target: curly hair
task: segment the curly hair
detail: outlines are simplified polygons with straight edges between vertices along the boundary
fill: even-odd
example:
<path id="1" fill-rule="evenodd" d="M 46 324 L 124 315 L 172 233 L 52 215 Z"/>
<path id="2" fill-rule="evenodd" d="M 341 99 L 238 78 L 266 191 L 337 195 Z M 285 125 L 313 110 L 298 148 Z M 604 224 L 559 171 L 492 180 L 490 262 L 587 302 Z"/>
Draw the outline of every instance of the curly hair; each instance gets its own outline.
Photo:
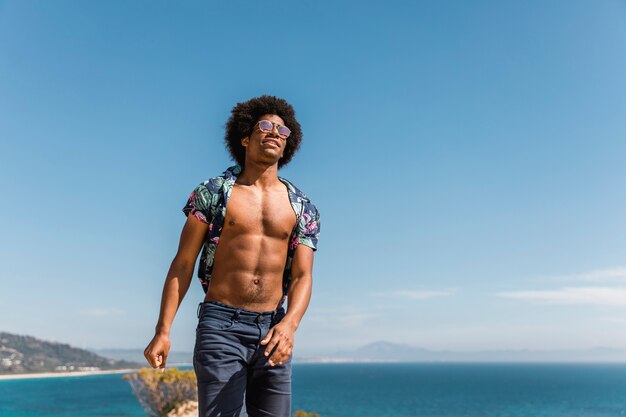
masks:
<path id="1" fill-rule="evenodd" d="M 273 96 L 263 95 L 238 104 L 231 109 L 231 115 L 226 125 L 225 143 L 233 160 L 243 167 L 245 160 L 245 147 L 242 146 L 241 139 L 252 134 L 254 126 L 260 117 L 266 114 L 275 114 L 282 118 L 286 126 L 291 130 L 291 134 L 286 141 L 286 145 L 283 156 L 278 162 L 278 168 L 288 164 L 300 146 L 302 138 L 302 134 L 301 127 L 295 116 L 295 111 L 291 105 L 284 99 Z"/>

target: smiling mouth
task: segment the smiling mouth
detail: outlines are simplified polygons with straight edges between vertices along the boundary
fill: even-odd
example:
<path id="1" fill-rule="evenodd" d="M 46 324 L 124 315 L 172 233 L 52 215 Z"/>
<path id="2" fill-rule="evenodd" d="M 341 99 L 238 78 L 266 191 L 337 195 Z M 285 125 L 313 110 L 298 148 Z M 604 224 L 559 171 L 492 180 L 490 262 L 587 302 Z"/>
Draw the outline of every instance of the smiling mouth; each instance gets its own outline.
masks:
<path id="1" fill-rule="evenodd" d="M 262 144 L 268 144 L 268 143 L 273 145 L 277 147 L 280 147 L 280 145 L 278 141 L 274 139 L 267 139 L 263 141 Z"/>

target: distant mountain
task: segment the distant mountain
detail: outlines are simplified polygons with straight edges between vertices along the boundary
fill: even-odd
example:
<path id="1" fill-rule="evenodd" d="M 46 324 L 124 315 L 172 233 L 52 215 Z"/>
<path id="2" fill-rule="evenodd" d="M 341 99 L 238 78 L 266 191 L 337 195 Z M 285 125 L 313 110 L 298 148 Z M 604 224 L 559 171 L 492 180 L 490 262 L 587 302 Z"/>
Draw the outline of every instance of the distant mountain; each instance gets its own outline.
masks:
<path id="1" fill-rule="evenodd" d="M 516 350 L 499 350 L 464 352 L 441 350 L 431 350 L 420 348 L 405 344 L 399 344 L 383 341 L 379 341 L 348 351 L 341 351 L 331 355 L 326 355 L 318 357 L 300 358 L 300 362 L 436 362 L 626 362 L 626 349 L 620 349 L 600 347 L 583 350 L 568 350 L 536 351 L 524 349 Z"/>
<path id="2" fill-rule="evenodd" d="M 148 366 L 148 365 L 141 349 L 90 349 L 100 355 L 109 358 L 120 360 L 126 360 L 138 362 L 144 365 L 141 366 Z M 170 351 L 168 355 L 167 366 L 193 366 L 193 352 L 173 351 L 175 352 Z M 294 358 L 294 362 L 311 362 L 310 358 L 304 358 L 297 356 Z"/>
<path id="3" fill-rule="evenodd" d="M 445 350 L 432 350 L 409 345 L 382 341 L 378 341 L 350 350 L 339 351 L 335 353 L 316 356 L 294 356 L 294 363 L 319 362 L 484 362 L 603 362 L 626 362 L 626 349 L 599 347 L 583 350 L 558 350 L 546 351 L 522 349 L 516 350 L 500 350 L 472 351 L 468 352 Z M 146 366 L 143 350 L 139 349 L 96 349 L 96 353 L 107 358 L 138 362 L 142 366 Z M 170 352 L 168 359 L 168 366 L 192 365 L 193 352 Z"/>
<path id="4" fill-rule="evenodd" d="M 89 351 L 73 347 L 67 344 L 45 341 L 29 336 L 0 332 L 0 374 L 30 373 L 39 372 L 56 372 L 79 371 L 124 369 L 142 367 L 138 362 L 106 358 Z"/>
<path id="5" fill-rule="evenodd" d="M 91 349 L 96 353 L 105 357 L 117 360 L 125 360 L 137 362 L 145 366 L 149 366 L 143 354 L 143 350 L 137 349 Z M 167 365 L 192 365 L 193 357 L 193 352 L 174 352 L 170 351 L 168 355 Z"/>

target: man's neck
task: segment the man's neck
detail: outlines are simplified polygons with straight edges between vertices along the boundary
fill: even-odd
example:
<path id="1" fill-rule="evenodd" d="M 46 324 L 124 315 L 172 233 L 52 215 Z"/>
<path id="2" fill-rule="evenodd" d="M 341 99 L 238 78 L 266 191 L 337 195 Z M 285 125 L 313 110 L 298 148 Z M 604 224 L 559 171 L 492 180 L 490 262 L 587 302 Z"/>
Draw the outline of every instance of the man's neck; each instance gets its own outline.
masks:
<path id="1" fill-rule="evenodd" d="M 246 161 L 242 171 L 238 177 L 236 183 L 244 185 L 254 186 L 263 189 L 268 189 L 274 187 L 279 182 L 278 177 L 278 163 L 269 166 Z"/>

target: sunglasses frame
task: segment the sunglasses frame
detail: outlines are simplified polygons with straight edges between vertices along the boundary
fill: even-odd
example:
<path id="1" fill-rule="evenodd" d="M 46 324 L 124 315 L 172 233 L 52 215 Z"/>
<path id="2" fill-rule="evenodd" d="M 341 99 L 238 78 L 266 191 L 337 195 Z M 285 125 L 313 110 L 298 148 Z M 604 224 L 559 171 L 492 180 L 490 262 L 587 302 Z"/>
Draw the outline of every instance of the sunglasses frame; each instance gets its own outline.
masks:
<path id="1" fill-rule="evenodd" d="M 276 128 L 277 133 L 280 138 L 286 139 L 290 136 L 291 132 L 290 129 L 286 126 L 280 124 L 267 119 L 263 119 L 261 120 L 260 120 L 255 124 L 254 129 L 258 128 L 263 132 L 271 132 Z M 262 129 L 260 125 L 261 122 L 267 122 L 272 124 L 272 129 L 268 130 L 266 129 Z M 280 126 L 284 128 L 288 131 L 287 135 L 281 134 L 279 130 Z"/>

